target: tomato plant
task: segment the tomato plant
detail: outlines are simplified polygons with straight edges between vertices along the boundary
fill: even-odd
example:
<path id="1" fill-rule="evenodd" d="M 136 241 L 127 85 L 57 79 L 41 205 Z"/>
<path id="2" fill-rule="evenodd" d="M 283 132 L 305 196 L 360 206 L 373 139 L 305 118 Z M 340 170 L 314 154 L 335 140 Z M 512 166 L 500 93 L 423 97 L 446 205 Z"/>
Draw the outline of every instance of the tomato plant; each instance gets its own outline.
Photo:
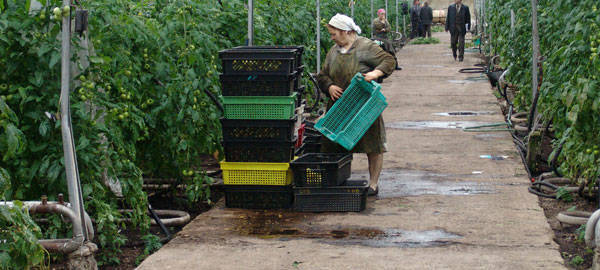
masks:
<path id="1" fill-rule="evenodd" d="M 0 193 L 6 200 L 35 200 L 45 193 L 51 201 L 60 193 L 67 193 L 64 166 L 59 116 L 60 70 L 60 35 L 62 19 L 81 8 L 89 10 L 89 31 L 82 35 L 73 33 L 71 59 L 74 70 L 71 86 L 71 109 L 78 162 L 86 210 L 96 222 L 97 238 L 93 240 L 100 246 L 99 263 L 119 263 L 116 255 L 127 240 L 121 233 L 120 218 L 131 218 L 133 226 L 146 233 L 151 223 L 146 215 L 147 195 L 142 189 L 143 177 L 166 177 L 180 179 L 177 184 L 186 183 L 186 195 L 191 203 L 208 199 L 211 180 L 199 167 L 200 158 L 208 154 L 221 153 L 220 112 L 209 94 L 218 97 L 220 92 L 218 51 L 246 44 L 247 1 L 164 0 L 148 1 L 109 0 L 81 1 L 81 6 L 63 7 L 60 0 L 38 0 L 42 7 L 39 11 L 31 8 L 31 1 L 9 0 L 0 2 L 0 149 Z M 256 0 L 255 44 L 305 45 L 305 72 L 316 72 L 315 2 L 307 0 L 284 1 Z M 42 232 L 32 227 L 26 232 L 29 237 L 20 238 L 21 251 L 36 250 L 35 256 L 25 258 L 22 265 L 40 265 L 41 254 L 35 238 L 69 237 L 69 226 L 53 218 Z M 321 7 L 321 58 L 332 45 L 325 27 L 327 20 L 336 13 L 350 13 L 350 7 L 345 3 L 324 0 Z M 369 36 L 371 19 L 369 1 L 357 1 L 355 17 L 365 36 Z M 18 219 L 17 224 L 31 224 L 26 218 L 17 219 L 11 216 L 25 214 L 14 212 L 0 216 L 0 223 Z M 122 198 L 115 195 L 105 183 L 118 179 L 122 189 Z M 156 241 L 147 241 L 146 254 L 157 247 Z M 382 8 L 384 1 L 376 1 L 375 9 Z M 124 214 L 118 208 L 133 209 Z M 0 242 L 0 249 L 5 249 L 5 243 Z M 392 24 L 393 12 L 388 12 Z M 0 256 L 0 264 L 7 258 Z"/>
<path id="2" fill-rule="evenodd" d="M 600 63 L 598 56 L 600 41 L 599 27 L 600 17 L 597 11 L 597 1 L 589 0 L 580 1 L 576 4 L 563 1 L 541 0 L 538 5 L 539 13 L 540 49 L 545 59 L 543 62 L 544 74 L 538 107 L 546 122 L 551 121 L 556 137 L 554 156 L 558 154 L 559 145 L 563 146 L 559 158 L 562 162 L 560 168 L 565 174 L 573 179 L 585 181 L 591 186 L 595 186 L 600 172 L 600 160 L 599 151 L 600 139 L 597 135 L 600 131 L 600 94 L 598 90 Z M 531 7 L 529 1 L 509 0 L 489 2 L 490 26 L 493 37 L 492 44 L 497 54 L 501 56 L 503 67 L 512 66 L 509 80 L 517 86 L 519 90 L 514 102 L 522 110 L 528 109 L 531 103 Z M 510 9 L 515 11 L 517 20 L 514 34 L 510 27 Z"/>

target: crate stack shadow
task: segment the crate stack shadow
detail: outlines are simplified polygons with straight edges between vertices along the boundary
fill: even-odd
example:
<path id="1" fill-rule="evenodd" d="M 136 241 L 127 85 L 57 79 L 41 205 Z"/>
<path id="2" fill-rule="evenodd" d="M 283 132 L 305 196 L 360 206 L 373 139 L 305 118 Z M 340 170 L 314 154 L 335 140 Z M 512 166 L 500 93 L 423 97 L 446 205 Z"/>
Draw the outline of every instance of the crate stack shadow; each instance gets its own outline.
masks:
<path id="1" fill-rule="evenodd" d="M 293 203 L 293 176 L 289 163 L 294 159 L 296 150 L 302 144 L 303 124 L 303 111 L 304 105 L 301 99 L 304 88 L 301 83 L 303 69 L 302 62 L 303 46 L 252 46 L 229 49 L 219 52 L 223 67 L 223 73 L 220 78 L 223 96 L 224 116 L 221 120 L 223 133 L 223 143 L 225 154 L 225 161 L 221 162 L 227 208 L 274 209 L 291 208 Z"/>

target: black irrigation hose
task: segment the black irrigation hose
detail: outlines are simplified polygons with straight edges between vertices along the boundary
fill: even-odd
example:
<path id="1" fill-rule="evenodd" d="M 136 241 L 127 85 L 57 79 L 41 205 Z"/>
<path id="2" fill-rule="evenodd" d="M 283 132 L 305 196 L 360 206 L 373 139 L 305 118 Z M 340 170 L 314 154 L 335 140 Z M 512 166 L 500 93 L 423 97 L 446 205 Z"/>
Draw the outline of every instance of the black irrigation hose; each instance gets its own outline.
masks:
<path id="1" fill-rule="evenodd" d="M 484 68 L 464 68 L 459 70 L 459 73 L 474 74 L 481 73 L 485 73 L 486 71 L 486 69 Z"/>
<path id="2" fill-rule="evenodd" d="M 544 193 L 540 191 L 535 190 L 533 187 L 529 187 L 528 190 L 531 193 L 542 197 L 555 199 L 556 197 L 555 195 L 551 195 Z"/>
<path id="3" fill-rule="evenodd" d="M 223 106 L 214 94 L 207 89 L 204 89 L 204 91 L 210 98 L 215 104 L 217 107 L 221 112 L 222 113 L 224 113 L 224 108 Z"/>
<path id="4" fill-rule="evenodd" d="M 172 236 L 169 230 L 168 229 L 161 220 L 153 209 L 150 203 L 148 203 L 148 210 L 150 213 L 152 217 L 160 227 L 163 232 L 164 233 L 165 233 L 167 239 L 171 239 Z"/>

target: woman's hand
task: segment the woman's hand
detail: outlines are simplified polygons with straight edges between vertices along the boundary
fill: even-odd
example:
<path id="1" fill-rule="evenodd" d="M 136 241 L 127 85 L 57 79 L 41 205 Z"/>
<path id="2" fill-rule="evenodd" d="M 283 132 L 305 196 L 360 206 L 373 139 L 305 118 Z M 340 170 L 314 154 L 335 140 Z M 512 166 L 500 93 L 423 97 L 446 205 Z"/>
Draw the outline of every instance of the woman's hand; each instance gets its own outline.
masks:
<path id="1" fill-rule="evenodd" d="M 344 90 L 340 87 L 335 85 L 331 85 L 328 90 L 331 97 L 334 101 L 338 99 L 342 96 Z"/>
<path id="2" fill-rule="evenodd" d="M 381 71 L 376 69 L 372 71 L 367 73 L 363 74 L 364 77 L 367 82 L 372 82 L 370 81 L 375 80 L 380 77 L 384 75 L 385 74 Z"/>

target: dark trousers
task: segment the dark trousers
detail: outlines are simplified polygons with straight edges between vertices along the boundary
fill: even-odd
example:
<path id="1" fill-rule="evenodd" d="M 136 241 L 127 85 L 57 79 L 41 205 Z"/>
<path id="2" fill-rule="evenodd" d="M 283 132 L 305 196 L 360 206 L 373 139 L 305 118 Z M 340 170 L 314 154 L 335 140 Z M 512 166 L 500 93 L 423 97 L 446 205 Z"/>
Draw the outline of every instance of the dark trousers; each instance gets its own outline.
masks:
<path id="1" fill-rule="evenodd" d="M 457 58 L 457 48 L 458 50 L 458 56 L 459 60 L 465 59 L 464 58 L 465 37 L 465 33 L 457 29 L 454 30 L 456 31 L 452 31 L 451 36 L 451 46 L 454 58 Z"/>
<path id="2" fill-rule="evenodd" d="M 410 37 L 411 39 L 419 36 L 419 23 L 417 22 L 411 22 L 411 30 Z"/>
<path id="3" fill-rule="evenodd" d="M 424 36 L 429 38 L 433 37 L 431 35 L 431 29 L 432 25 L 430 24 L 424 24 Z"/>

